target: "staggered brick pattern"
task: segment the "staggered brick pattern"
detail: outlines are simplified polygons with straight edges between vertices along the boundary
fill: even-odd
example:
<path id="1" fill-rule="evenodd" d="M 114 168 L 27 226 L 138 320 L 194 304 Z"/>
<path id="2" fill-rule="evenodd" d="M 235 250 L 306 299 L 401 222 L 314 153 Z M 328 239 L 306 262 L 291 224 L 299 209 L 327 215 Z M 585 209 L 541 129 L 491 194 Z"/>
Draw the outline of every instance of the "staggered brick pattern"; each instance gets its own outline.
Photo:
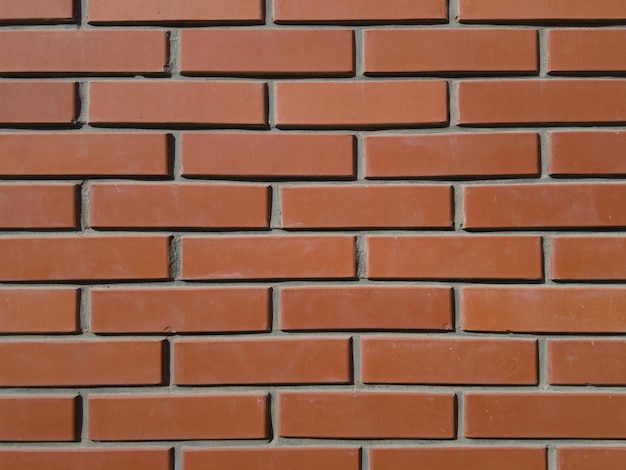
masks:
<path id="1" fill-rule="evenodd" d="M 626 463 L 626 0 L 0 0 L 0 470 L 487 470 L 623 470 Z"/>

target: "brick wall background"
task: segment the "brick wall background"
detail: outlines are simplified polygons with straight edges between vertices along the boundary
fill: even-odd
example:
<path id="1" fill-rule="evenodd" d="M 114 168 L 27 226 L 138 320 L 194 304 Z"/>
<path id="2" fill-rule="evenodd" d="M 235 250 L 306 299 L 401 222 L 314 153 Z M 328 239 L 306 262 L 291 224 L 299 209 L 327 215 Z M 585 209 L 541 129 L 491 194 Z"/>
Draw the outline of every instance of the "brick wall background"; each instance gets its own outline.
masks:
<path id="1" fill-rule="evenodd" d="M 0 470 L 97 470 L 319 470 L 618 470 L 626 466 L 626 183 L 626 2 L 619 0 L 283 0 L 1 0 L 0 5 L 0 382 Z"/>

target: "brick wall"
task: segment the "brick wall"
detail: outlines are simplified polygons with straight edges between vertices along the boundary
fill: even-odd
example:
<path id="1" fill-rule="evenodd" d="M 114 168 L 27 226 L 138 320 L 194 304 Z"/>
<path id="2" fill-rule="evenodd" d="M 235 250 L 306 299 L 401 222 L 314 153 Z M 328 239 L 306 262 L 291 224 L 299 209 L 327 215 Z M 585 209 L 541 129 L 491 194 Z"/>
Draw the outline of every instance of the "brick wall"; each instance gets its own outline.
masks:
<path id="1" fill-rule="evenodd" d="M 619 0 L 285 0 L 42 0 L 0 1 L 0 388 L 0 470 L 62 470 L 319 470 L 618 470 L 626 460 L 626 195 L 626 2 Z"/>

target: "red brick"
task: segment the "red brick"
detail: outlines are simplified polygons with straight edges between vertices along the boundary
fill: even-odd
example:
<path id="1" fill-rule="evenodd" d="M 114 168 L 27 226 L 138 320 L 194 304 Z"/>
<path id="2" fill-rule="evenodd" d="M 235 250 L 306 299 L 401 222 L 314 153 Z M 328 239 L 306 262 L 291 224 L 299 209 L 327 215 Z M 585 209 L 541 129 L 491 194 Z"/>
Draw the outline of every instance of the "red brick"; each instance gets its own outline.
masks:
<path id="1" fill-rule="evenodd" d="M 108 468 L 119 470 L 170 470 L 171 453 L 170 449 L 164 448 L 138 449 L 81 449 L 75 448 L 53 449 L 32 448 L 26 449 L 4 449 L 0 451 L 0 467 L 4 470 L 82 470 L 89 468 L 98 470 Z"/>
<path id="2" fill-rule="evenodd" d="M 601 237 L 552 237 L 552 253 L 551 278 L 558 280 L 626 280 L 626 237 Z"/>
<path id="3" fill-rule="evenodd" d="M 0 289 L 0 333 L 18 334 L 23 333 L 73 333 L 78 331 L 78 290 L 74 289 Z"/>
<path id="4" fill-rule="evenodd" d="M 180 69 L 184 74 L 232 75 L 332 75 L 354 75 L 353 40 L 353 32 L 349 30 L 305 30 L 257 29 L 187 29 L 180 32 Z"/>
<path id="5" fill-rule="evenodd" d="M 626 425 L 621 412 L 615 412 L 626 406 L 626 394 L 587 394 L 571 393 L 481 394 L 467 392 L 465 396 L 465 436 L 472 438 L 575 438 L 604 439 L 623 438 L 626 434 Z"/>
<path id="6" fill-rule="evenodd" d="M 530 0 L 523 2 L 515 0 L 459 0 L 459 19 L 463 22 L 531 22 L 558 21 L 590 22 L 626 19 L 626 5 L 620 0 L 602 0 L 591 2 L 584 0 Z"/>
<path id="7" fill-rule="evenodd" d="M 542 278 L 541 239 L 537 237 L 505 236 L 370 236 L 366 238 L 367 250 L 367 277 L 373 279 L 517 279 L 536 280 Z"/>
<path id="8" fill-rule="evenodd" d="M 28 342 L 0 342 L 0 386 L 64 386 L 129 385 L 156 385 L 162 383 L 162 341 L 30 341 Z"/>
<path id="9" fill-rule="evenodd" d="M 626 371 L 623 366 L 626 356 L 626 341 L 620 340 L 595 340 L 551 340 L 547 341 L 548 361 L 548 380 L 550 384 L 595 385 L 626 385 Z"/>
<path id="10" fill-rule="evenodd" d="M 73 0 L 4 0 L 0 5 L 0 23 L 12 23 L 14 22 L 25 23 L 68 22 L 74 19 L 74 9 Z"/>
<path id="11" fill-rule="evenodd" d="M 414 470 L 417 462 L 423 469 L 442 470 L 482 470 L 490 468 L 505 468 L 509 470 L 546 470 L 546 448 L 512 447 L 462 447 L 428 448 L 370 448 L 370 470 Z"/>
<path id="12" fill-rule="evenodd" d="M 447 84 L 443 81 L 411 81 L 317 81 L 313 82 L 291 81 L 276 82 L 275 87 L 275 121 L 279 128 L 311 128 L 337 127 L 341 128 L 362 127 L 412 127 L 424 125 L 439 125 L 447 123 Z"/>
<path id="13" fill-rule="evenodd" d="M 509 29 L 467 29 L 447 28 L 443 29 L 372 29 L 363 31 L 363 69 L 365 73 L 377 74 L 400 73 L 471 73 L 536 72 L 538 68 L 538 55 L 537 32 L 533 30 Z"/>
<path id="14" fill-rule="evenodd" d="M 612 288 L 504 287 L 488 286 L 490 287 L 462 287 L 461 294 L 462 329 L 472 331 L 559 333 L 597 333 L 626 332 L 626 289 Z"/>
<path id="15" fill-rule="evenodd" d="M 343 228 L 360 227 L 383 228 L 403 227 L 412 228 L 427 228 L 431 227 L 450 228 L 452 224 L 452 194 L 450 186 L 399 185 L 351 185 L 349 186 L 289 186 L 281 188 L 281 223 L 284 228 Z"/>
<path id="16" fill-rule="evenodd" d="M 626 175 L 626 159 L 622 158 L 626 150 L 626 132 L 620 131 L 584 131 L 582 132 L 550 132 L 549 137 L 550 154 L 549 167 L 549 173 L 554 176 L 569 175 L 581 177 L 597 175 Z"/>
<path id="17" fill-rule="evenodd" d="M 76 409 L 78 402 L 76 396 L 5 396 L 0 397 L 0 441 L 75 441 L 78 437 L 78 431 L 76 425 Z"/>
<path id="18" fill-rule="evenodd" d="M 626 30 L 620 29 L 597 30 L 588 28 L 578 28 L 574 29 L 552 30 L 547 32 L 547 42 L 548 46 L 547 67 L 547 72 L 615 72 L 626 71 L 626 57 L 620 52 L 626 48 Z"/>
<path id="19" fill-rule="evenodd" d="M 122 441 L 224 439 L 261 439 L 268 438 L 266 396 L 258 394 L 204 395 L 180 395 L 90 395 L 89 400 L 89 439 L 97 441 Z"/>
<path id="20" fill-rule="evenodd" d="M 88 72 L 129 74 L 143 72 L 164 72 L 168 59 L 168 40 L 165 31 L 85 30 L 18 30 L 18 31 L 0 31 L 0 72 L 21 73 L 52 73 L 56 72 L 79 73 Z"/>
<path id="21" fill-rule="evenodd" d="M 91 185 L 89 189 L 90 201 L 89 224 L 93 227 L 123 227 L 152 228 L 156 227 L 207 228 L 267 228 L 269 221 L 268 187 L 263 185 L 252 185 L 161 183 L 138 184 L 124 183 L 101 183 Z"/>
<path id="22" fill-rule="evenodd" d="M 274 0 L 274 20 L 278 23 L 352 23 L 401 22 L 421 22 L 447 19 L 447 6 L 445 0 L 422 0 L 418 2 L 410 0 L 396 0 L 391 8 L 385 0 L 370 0 L 365 3 L 359 0 Z"/>
<path id="23" fill-rule="evenodd" d="M 366 178 L 419 178 L 442 177 L 496 177 L 537 176 L 539 172 L 539 148 L 537 135 L 533 133 L 489 133 L 474 134 L 378 135 L 364 136 L 364 170 Z"/>
<path id="24" fill-rule="evenodd" d="M 173 383 L 180 385 L 269 384 L 346 383 L 351 382 L 351 349 L 350 340 L 346 338 L 265 338 L 260 339 L 226 340 L 181 340 L 174 342 L 173 353 Z"/>
<path id="25" fill-rule="evenodd" d="M 454 409 L 454 395 L 446 395 L 403 393 L 350 393 L 320 392 L 318 393 L 280 393 L 278 404 L 278 436 L 285 437 L 333 438 L 355 439 L 366 438 L 370 439 L 401 438 L 450 439 L 455 437 Z"/>
<path id="26" fill-rule="evenodd" d="M 361 379 L 366 383 L 472 384 L 481 385 L 526 384 L 531 385 L 537 383 L 536 340 L 465 339 L 381 337 L 363 337 L 361 341 Z"/>
<path id="27" fill-rule="evenodd" d="M 213 125 L 230 125 L 264 126 L 267 120 L 266 109 L 265 84 L 257 82 L 195 81 L 138 81 L 107 81 L 90 83 L 89 119 L 91 123 L 125 125 Z"/>
<path id="28" fill-rule="evenodd" d="M 99 280 L 118 279 L 166 279 L 170 277 L 169 268 L 169 236 L 73 236 L 61 237 L 6 237 L 0 238 L 0 257 L 3 261 L 3 265 L 0 269 L 0 280 L 7 281 Z"/>
<path id="29" fill-rule="evenodd" d="M 239 288 L 228 287 L 224 288 L 110 289 L 91 289 L 91 331 L 98 333 L 136 333 L 221 332 L 266 331 L 269 327 L 269 318 L 270 294 L 268 288 Z"/>
<path id="30" fill-rule="evenodd" d="M 25 184 L 5 184 L 0 189 L 0 227 L 7 229 L 45 228 L 74 229 L 78 227 L 78 210 L 76 206 L 78 190 L 77 185 Z"/>
<path id="31" fill-rule="evenodd" d="M 618 184 L 535 184 L 518 185 L 494 185 L 468 186 L 463 189 L 464 228 L 469 229 L 510 228 L 564 228 L 587 227 L 617 227 L 626 226 L 626 214 L 623 210 L 623 204 L 626 197 L 626 185 Z"/>
<path id="32" fill-rule="evenodd" d="M 73 124 L 77 116 L 77 98 L 76 94 L 77 88 L 75 83 L 69 82 L 14 81 L 2 81 L 0 85 L 0 98 L 3 104 L 0 110 L 0 124 Z"/>
<path id="33" fill-rule="evenodd" d="M 217 133 L 182 133 L 181 138 L 181 171 L 184 176 L 228 177 L 232 179 L 253 178 L 350 178 L 354 176 L 354 136 L 345 134 L 251 133 Z"/>
<path id="34" fill-rule="evenodd" d="M 371 286 L 359 286 L 348 285 L 339 287 L 285 287 L 280 289 L 280 327 L 284 330 L 405 330 L 450 330 L 453 324 L 452 311 L 452 292 L 450 288 L 439 287 Z"/>
<path id="35" fill-rule="evenodd" d="M 460 81 L 458 87 L 458 101 L 459 125 L 482 124 L 548 124 L 589 122 L 590 123 L 618 123 L 626 120 L 626 109 L 621 105 L 626 99 L 626 80 L 553 80 L 544 80 Z"/>
<path id="36" fill-rule="evenodd" d="M 283 236 L 231 236 L 203 238 L 189 237 L 182 237 L 182 277 L 187 280 L 198 279 L 270 279 L 303 278 L 311 279 L 324 278 L 354 278 L 356 273 L 354 246 L 355 240 L 353 236 Z"/>
<path id="37" fill-rule="evenodd" d="M 141 23 L 201 22 L 206 23 L 261 23 L 264 17 L 262 0 L 180 0 L 173 2 L 169 0 L 89 0 L 87 9 L 90 23 L 106 22 L 111 23 L 124 23 L 128 22 Z"/>
<path id="38" fill-rule="evenodd" d="M 91 177 L 121 176 L 169 176 L 168 139 L 165 134 L 79 133 L 62 133 L 25 133 L 0 135 L 0 175 L 9 176 L 78 176 L 87 175 Z"/>
<path id="39" fill-rule="evenodd" d="M 360 454 L 359 449 L 339 448 L 302 447 L 304 448 L 245 448 L 223 449 L 184 449 L 182 454 L 183 470 L 204 470 L 208 468 L 212 470 L 249 469 L 262 470 L 317 470 L 321 469 L 334 470 L 360 470 Z"/>
<path id="40" fill-rule="evenodd" d="M 626 448 L 622 447 L 557 447 L 556 451 L 557 459 L 557 470 L 621 470 L 626 459 Z"/>

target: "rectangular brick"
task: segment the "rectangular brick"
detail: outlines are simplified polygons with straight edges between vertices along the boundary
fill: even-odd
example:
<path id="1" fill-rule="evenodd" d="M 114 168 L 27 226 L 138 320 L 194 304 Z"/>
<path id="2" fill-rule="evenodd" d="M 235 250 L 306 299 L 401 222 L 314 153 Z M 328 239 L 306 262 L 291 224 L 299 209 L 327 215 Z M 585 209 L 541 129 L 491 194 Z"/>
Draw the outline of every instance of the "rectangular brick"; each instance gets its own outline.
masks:
<path id="1" fill-rule="evenodd" d="M 270 328 L 270 294 L 267 288 L 234 287 L 216 288 L 168 288 L 158 289 L 154 288 L 142 289 L 91 289 L 90 330 L 96 333 L 206 333 L 264 331 Z"/>
<path id="2" fill-rule="evenodd" d="M 365 177 L 370 179 L 385 178 L 445 178 L 502 177 L 537 176 L 539 172 L 539 142 L 537 134 L 524 132 L 508 133 L 490 133 L 396 135 L 371 135 L 363 137 L 364 153 L 364 169 Z"/>
<path id="3" fill-rule="evenodd" d="M 345 179 L 354 177 L 354 136 L 347 134 L 310 134 L 290 133 L 232 132 L 228 133 L 217 132 L 213 133 L 181 133 L 181 171 L 184 176 L 225 177 L 232 179 L 261 178 L 304 178 Z M 0 135 L 0 146 L 3 139 Z"/>
<path id="4" fill-rule="evenodd" d="M 320 30 L 306 29 L 292 30 L 270 29 L 185 29 L 180 32 L 180 69 L 183 74 L 247 76 L 270 75 L 343 76 L 354 75 L 353 36 L 352 30 Z"/>
<path id="5" fill-rule="evenodd" d="M 205 395 L 189 395 L 172 394 L 168 395 L 93 395 L 89 396 L 89 439 L 96 441 L 134 441 L 167 440 L 229 439 L 262 439 L 268 437 L 266 395 L 257 394 Z"/>
<path id="6" fill-rule="evenodd" d="M 73 333 L 78 331 L 78 289 L 33 289 L 21 288 L 19 289 L 0 289 L 0 333 L 16 334 L 25 333 Z"/>
<path id="7" fill-rule="evenodd" d="M 583 131 L 581 132 L 550 132 L 549 137 L 550 154 L 549 167 L 549 174 L 553 176 L 572 176 L 583 177 L 597 175 L 626 175 L 626 159 L 622 157 L 626 152 L 626 131 Z"/>
<path id="8" fill-rule="evenodd" d="M 77 206 L 78 186 L 67 184 L 5 184 L 0 187 L 0 228 L 9 229 L 76 229 L 79 225 L 79 210 Z"/>
<path id="9" fill-rule="evenodd" d="M 11 442 L 22 441 L 40 442 L 45 441 L 76 441 L 79 436 L 76 422 L 78 401 L 77 396 L 68 395 L 62 396 L 10 396 L 2 395 L 0 399 L 0 441 L 7 441 Z"/>
<path id="10" fill-rule="evenodd" d="M 154 385 L 161 384 L 163 380 L 162 353 L 162 341 L 92 341 L 40 341 L 18 342 L 0 342 L 0 386 L 40 387 L 47 386 L 101 386 L 124 385 Z"/>
<path id="11" fill-rule="evenodd" d="M 354 278 L 356 273 L 354 245 L 355 241 L 354 236 L 280 236 L 230 236 L 206 238 L 182 237 L 182 277 L 187 280 L 200 279 L 277 279 L 300 278 L 312 279 L 325 278 Z"/>
<path id="12" fill-rule="evenodd" d="M 180 385 L 272 384 L 348 383 L 352 380 L 351 365 L 351 346 L 349 338 L 263 338 L 265 339 L 221 340 L 179 340 L 173 343 L 173 383 Z"/>
<path id="13" fill-rule="evenodd" d="M 626 371 L 623 366 L 626 356 L 626 341 L 620 340 L 609 340 L 595 339 L 593 340 L 551 340 L 547 341 L 548 363 L 548 380 L 550 384 L 579 385 L 626 385 Z"/>
<path id="14" fill-rule="evenodd" d="M 0 81 L 0 99 L 3 104 L 0 108 L 0 124 L 18 125 L 23 124 L 74 124 L 77 117 L 77 84 L 70 82 L 46 82 L 30 81 Z"/>
<path id="15" fill-rule="evenodd" d="M 465 396 L 465 436 L 472 438 L 524 438 L 623 439 L 626 434 L 626 424 L 620 411 L 626 404 L 626 394 L 542 393 L 530 393 L 484 394 L 467 392 Z"/>
<path id="16" fill-rule="evenodd" d="M 620 470 L 626 460 L 626 447 L 619 447 L 609 446 L 603 447 L 599 446 L 589 447 L 556 447 L 557 465 L 557 470 Z"/>
<path id="17" fill-rule="evenodd" d="M 0 237 L 0 257 L 4 262 L 0 270 L 0 281 L 50 281 L 73 280 L 101 280 L 166 279 L 170 278 L 169 265 L 169 236 L 73 236 L 61 237 Z"/>
<path id="18" fill-rule="evenodd" d="M 89 176 L 90 178 L 113 176 L 119 177 L 132 176 L 169 176 L 168 136 L 164 134 L 142 133 L 125 134 L 121 133 L 61 133 L 21 133 L 0 135 L 0 175 L 6 176 L 63 177 Z"/>
<path id="19" fill-rule="evenodd" d="M 626 108 L 621 105 L 626 99 L 626 80 L 570 80 L 553 79 L 549 80 L 511 80 L 493 81 L 479 80 L 458 82 L 458 121 L 461 125 L 520 124 L 534 124 L 538 125 L 576 123 L 618 123 L 626 121 Z"/>
<path id="20" fill-rule="evenodd" d="M 360 0 L 274 0 L 274 20 L 278 23 L 379 23 L 387 22 L 405 23 L 439 21 L 447 19 L 447 6 L 445 0 L 422 0 L 418 2 L 410 0 L 396 0 L 391 8 L 386 0 L 370 0 L 365 3 Z"/>
<path id="21" fill-rule="evenodd" d="M 435 384 L 465 384 L 486 385 L 523 384 L 532 385 L 537 383 L 537 345 L 535 340 L 489 339 L 464 339 L 381 337 L 361 337 L 360 349 L 361 355 L 361 380 L 366 383 Z"/>
<path id="22" fill-rule="evenodd" d="M 279 393 L 278 408 L 278 435 L 282 437 L 364 439 L 408 438 L 413 439 L 451 439 L 455 437 L 454 395 L 406 393 L 383 393 L 367 392 L 347 393 L 343 392 L 305 393 L 285 393 Z"/>
<path id="23" fill-rule="evenodd" d="M 89 122 L 97 124 L 159 126 L 169 127 L 183 125 L 191 126 L 212 125 L 258 127 L 267 125 L 265 84 L 257 82 L 211 81 L 139 81 L 110 81 L 92 82 L 89 86 Z"/>
<path id="24" fill-rule="evenodd" d="M 553 237 L 551 241 L 552 247 L 551 278 L 557 280 L 626 280 L 626 237 L 611 237 Z"/>
<path id="25" fill-rule="evenodd" d="M 599 30 L 588 28 L 571 28 L 573 29 L 549 30 L 547 36 L 548 53 L 547 58 L 547 71 L 551 73 L 584 72 L 621 72 L 626 71 L 626 57 L 622 52 L 626 47 L 626 29 L 615 29 Z"/>
<path id="26" fill-rule="evenodd" d="M 471 29 L 447 28 L 445 29 L 371 29 L 363 31 L 363 69 L 366 74 L 398 74 L 403 73 L 442 74 L 477 74 L 510 72 L 515 73 L 533 73 L 538 71 L 538 49 L 537 30 L 507 29 L 498 28 L 490 29 Z"/>
<path id="27" fill-rule="evenodd" d="M 0 23 L 62 23 L 74 20 L 74 0 L 4 0 L 0 5 Z"/>
<path id="28" fill-rule="evenodd" d="M 241 24 L 254 23 L 262 23 L 264 18 L 263 5 L 263 0 L 179 0 L 175 1 L 167 0 L 88 0 L 88 18 L 90 23 L 176 23 L 184 22 L 205 23 L 237 23 Z"/>
<path id="29" fill-rule="evenodd" d="M 97 183 L 90 185 L 89 192 L 90 199 L 89 224 L 93 227 L 124 227 L 147 228 L 165 227 L 188 228 L 267 228 L 269 221 L 269 193 L 267 185 L 199 184 L 173 183 Z"/>
<path id="30" fill-rule="evenodd" d="M 462 287 L 461 294 L 462 329 L 469 331 L 517 332 L 540 333 L 618 333 L 626 332 L 626 289 L 614 288 L 509 287 L 491 286 L 487 287 Z"/>
<path id="31" fill-rule="evenodd" d="M 478 280 L 485 279 L 508 279 L 533 280 L 542 279 L 541 239 L 537 237 L 505 236 L 368 236 L 366 240 L 367 248 L 367 277 L 371 279 L 466 279 Z"/>
<path id="32" fill-rule="evenodd" d="M 626 214 L 623 210 L 623 205 L 626 198 L 626 184 L 540 184 L 534 183 L 519 185 L 493 185 L 467 186 L 463 188 L 464 229 L 533 228 L 553 228 L 562 229 L 582 227 L 619 227 L 626 226 Z"/>
<path id="33" fill-rule="evenodd" d="M 446 287 L 366 286 L 347 285 L 339 287 L 284 287 L 280 289 L 280 329 L 288 331 L 311 330 L 450 330 L 453 324 L 452 311 L 452 290 Z"/>
<path id="34" fill-rule="evenodd" d="M 450 228 L 452 224 L 452 192 L 450 186 L 400 185 L 352 185 L 348 186 L 283 186 L 280 191 L 281 207 L 281 226 L 287 228 L 383 228 Z"/>
<path id="35" fill-rule="evenodd" d="M 441 125 L 447 123 L 447 84 L 443 81 L 410 81 L 319 81 L 315 82 L 297 81 L 284 81 L 275 83 L 275 123 L 280 128 L 374 128 L 417 127 L 427 125 Z"/>
<path id="36" fill-rule="evenodd" d="M 118 73 L 129 75 L 142 72 L 147 73 L 164 72 L 168 61 L 168 39 L 165 31 L 87 30 L 18 30 L 16 31 L 0 31 L 0 72 L 5 73 Z"/>

